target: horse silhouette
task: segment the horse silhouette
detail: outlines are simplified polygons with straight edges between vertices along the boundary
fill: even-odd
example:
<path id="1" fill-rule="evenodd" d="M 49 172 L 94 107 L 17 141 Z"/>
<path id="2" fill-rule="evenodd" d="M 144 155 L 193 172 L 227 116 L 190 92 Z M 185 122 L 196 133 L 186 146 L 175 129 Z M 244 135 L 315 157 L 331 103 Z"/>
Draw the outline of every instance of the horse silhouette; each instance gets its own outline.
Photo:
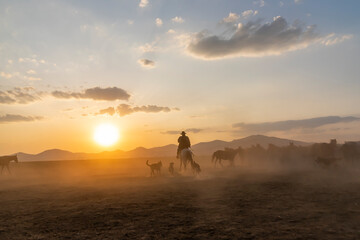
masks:
<path id="1" fill-rule="evenodd" d="M 216 168 L 217 161 L 222 167 L 222 160 L 227 160 L 230 162 L 230 166 L 234 166 L 234 160 L 236 155 L 239 155 L 241 158 L 243 155 L 243 149 L 240 147 L 236 148 L 238 149 L 226 148 L 224 149 L 226 150 L 219 150 L 214 152 L 212 156 L 212 162 L 214 162 Z"/>
<path id="2" fill-rule="evenodd" d="M 18 160 L 17 155 L 14 155 L 10 156 L 1 156 L 0 158 L 1 174 L 2 174 L 4 168 L 6 167 L 9 173 L 11 174 L 10 167 L 9 169 L 9 164 L 12 160 L 13 161 L 17 163 L 18 163 Z"/>

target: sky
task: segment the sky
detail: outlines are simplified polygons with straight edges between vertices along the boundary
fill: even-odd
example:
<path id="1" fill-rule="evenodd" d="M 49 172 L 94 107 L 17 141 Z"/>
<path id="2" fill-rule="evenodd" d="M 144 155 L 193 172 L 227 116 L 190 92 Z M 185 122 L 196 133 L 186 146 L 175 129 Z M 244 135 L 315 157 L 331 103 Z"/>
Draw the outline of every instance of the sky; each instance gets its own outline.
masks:
<path id="1" fill-rule="evenodd" d="M 176 143 L 180 132 L 185 129 L 193 144 L 218 139 L 229 141 L 256 134 L 280 137 L 313 142 L 326 142 L 331 138 L 337 138 L 339 142 L 360 140 L 360 67 L 360 17 L 358 13 L 360 2 L 356 0 L 341 1 L 335 0 L 242 0 L 195 0 L 191 1 L 179 0 L 37 1 L 0 1 L 0 154 L 11 154 L 17 152 L 37 153 L 49 149 L 55 148 L 78 152 L 95 152 L 119 149 L 128 150 L 141 146 L 148 148 Z M 112 124 L 120 130 L 120 140 L 110 147 L 99 146 L 93 139 L 94 129 L 102 123 Z"/>

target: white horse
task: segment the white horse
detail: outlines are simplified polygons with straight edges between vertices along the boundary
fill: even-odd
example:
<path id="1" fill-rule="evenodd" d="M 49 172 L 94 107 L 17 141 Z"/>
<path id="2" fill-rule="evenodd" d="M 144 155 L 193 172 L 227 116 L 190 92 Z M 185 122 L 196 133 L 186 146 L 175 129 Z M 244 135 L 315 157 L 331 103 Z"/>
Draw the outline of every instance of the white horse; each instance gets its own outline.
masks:
<path id="1" fill-rule="evenodd" d="M 188 163 L 192 163 L 194 161 L 193 158 L 193 153 L 190 148 L 186 148 L 182 150 L 181 149 L 180 156 L 180 171 L 182 170 L 182 166 L 184 166 L 184 170 L 186 170 L 186 167 Z"/>

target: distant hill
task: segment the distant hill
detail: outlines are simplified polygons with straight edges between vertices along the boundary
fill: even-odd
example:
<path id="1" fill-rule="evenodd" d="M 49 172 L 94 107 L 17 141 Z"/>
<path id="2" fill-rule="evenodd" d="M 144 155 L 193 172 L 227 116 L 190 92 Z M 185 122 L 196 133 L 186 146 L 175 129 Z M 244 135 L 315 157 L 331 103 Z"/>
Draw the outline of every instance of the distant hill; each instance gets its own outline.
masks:
<path id="1" fill-rule="evenodd" d="M 192 147 L 194 151 L 197 155 L 211 155 L 215 151 L 220 149 L 224 149 L 225 147 L 236 148 L 240 146 L 244 148 L 251 147 L 253 145 L 260 144 L 262 147 L 267 148 L 269 144 L 273 144 L 277 146 L 287 146 L 291 141 L 297 146 L 306 146 L 312 144 L 310 143 L 292 140 L 266 136 L 262 135 L 253 135 L 241 139 L 237 139 L 229 142 L 217 140 L 209 142 L 205 142 L 196 144 Z"/>
<path id="2" fill-rule="evenodd" d="M 177 145 L 172 144 L 160 147 L 150 148 L 139 147 L 130 151 L 123 151 L 119 150 L 96 153 L 73 153 L 65 150 L 55 149 L 47 150 L 38 154 L 30 154 L 19 152 L 18 155 L 19 161 L 43 161 L 66 160 L 98 159 L 114 159 L 127 158 L 150 157 L 166 157 L 175 156 L 176 154 Z M 306 146 L 312 144 L 304 142 L 261 135 L 253 135 L 241 139 L 237 139 L 229 142 L 218 140 L 207 142 L 203 142 L 193 145 L 192 148 L 196 155 L 205 155 L 203 156 L 211 155 L 214 151 L 228 147 L 235 148 L 240 146 L 246 148 L 258 144 L 266 148 L 270 143 L 279 146 L 287 146 L 291 142 L 298 146 Z"/>

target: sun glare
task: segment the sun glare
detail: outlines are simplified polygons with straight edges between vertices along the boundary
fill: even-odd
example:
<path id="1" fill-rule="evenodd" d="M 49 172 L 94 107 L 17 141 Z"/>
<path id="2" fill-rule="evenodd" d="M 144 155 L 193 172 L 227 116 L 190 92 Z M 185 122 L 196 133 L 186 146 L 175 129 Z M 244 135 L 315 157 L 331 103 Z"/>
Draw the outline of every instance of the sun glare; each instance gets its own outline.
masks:
<path id="1" fill-rule="evenodd" d="M 119 131 L 117 127 L 113 125 L 109 124 L 102 124 L 98 126 L 97 126 L 94 133 L 94 140 L 99 144 L 103 146 L 110 146 L 114 144 L 118 141 L 119 135 Z"/>

